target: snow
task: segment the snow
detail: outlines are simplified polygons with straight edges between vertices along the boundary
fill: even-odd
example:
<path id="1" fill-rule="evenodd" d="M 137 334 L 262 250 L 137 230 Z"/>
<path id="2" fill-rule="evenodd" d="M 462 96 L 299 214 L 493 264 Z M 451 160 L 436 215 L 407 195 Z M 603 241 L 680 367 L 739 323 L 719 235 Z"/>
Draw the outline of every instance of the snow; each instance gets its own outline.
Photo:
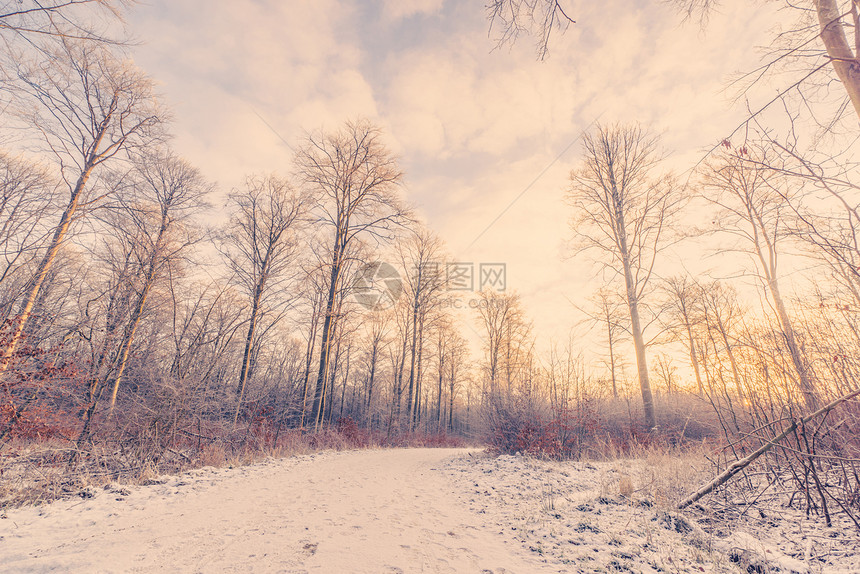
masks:
<path id="1" fill-rule="evenodd" d="M 664 455 L 653 458 L 599 462 L 546 462 L 519 456 L 475 456 L 450 459 L 445 466 L 457 484 L 464 503 L 473 511 L 487 517 L 488 527 L 520 542 L 525 549 L 552 565 L 563 566 L 567 572 L 626 572 L 647 573 L 750 572 L 796 574 L 835 574 L 860 573 L 860 539 L 854 525 L 845 520 L 832 528 L 824 529 L 818 517 L 807 517 L 796 509 L 777 507 L 717 521 L 713 510 L 706 508 L 677 512 L 672 501 L 683 499 L 686 489 L 711 476 L 711 468 L 691 468 L 696 459 Z"/>
<path id="2" fill-rule="evenodd" d="M 144 487 L 117 487 L 101 491 L 91 498 L 60 501 L 45 506 L 16 509 L 0 522 L 0 572 L 216 572 L 355 573 L 468 572 L 518 573 L 558 571 L 521 552 L 516 543 L 484 530 L 482 517 L 459 505 L 449 478 L 435 467 L 450 457 L 467 456 L 464 450 L 430 449 L 331 452 L 270 461 L 253 466 L 220 470 L 205 468 Z"/>
<path id="3" fill-rule="evenodd" d="M 788 509 L 765 520 L 735 521 L 730 527 L 710 528 L 699 511 L 673 512 L 660 476 L 675 480 L 668 464 L 639 461 L 549 463 L 519 456 L 490 457 L 474 449 L 395 449 L 331 452 L 275 460 L 233 469 L 202 468 L 179 476 L 161 477 L 145 486 L 111 485 L 103 489 L 86 489 L 77 497 L 42 506 L 9 510 L 0 520 L 0 572 L 147 572 L 436 573 L 459 572 L 493 574 L 560 572 L 860 572 L 856 531 L 823 528 Z"/>

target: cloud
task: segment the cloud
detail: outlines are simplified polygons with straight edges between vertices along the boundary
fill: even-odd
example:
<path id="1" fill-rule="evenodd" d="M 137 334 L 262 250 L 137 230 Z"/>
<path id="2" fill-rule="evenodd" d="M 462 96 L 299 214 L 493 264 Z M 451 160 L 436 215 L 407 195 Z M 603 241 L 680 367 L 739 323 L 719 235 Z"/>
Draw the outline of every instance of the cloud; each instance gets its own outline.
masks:
<path id="1" fill-rule="evenodd" d="M 236 3 L 211 1 L 203 11 L 193 2 L 169 2 L 162 0 L 142 7 L 133 14 L 136 33 L 149 41 L 135 50 L 136 60 L 159 79 L 167 98 L 176 110 L 177 146 L 206 172 L 230 186 L 265 165 L 287 172 L 291 153 L 281 139 L 294 145 L 305 129 L 339 124 L 345 117 L 377 116 L 373 90 L 360 71 L 361 51 L 350 23 L 354 15 L 351 9 L 331 0 L 291 5 L 273 2 Z"/>
<path id="2" fill-rule="evenodd" d="M 383 0 L 383 18 L 394 22 L 418 15 L 427 15 L 438 14 L 443 9 L 444 0 Z"/>
<path id="3" fill-rule="evenodd" d="M 665 147 L 680 152 L 675 165 L 682 169 L 744 113 L 730 108 L 721 90 L 727 74 L 747 67 L 761 30 L 767 29 L 773 12 L 737 1 L 713 18 L 706 33 L 679 23 L 679 17 L 664 5 L 655 1 L 632 7 L 628 0 L 578 4 L 574 16 L 578 23 L 553 39 L 549 60 L 539 62 L 527 37 L 511 48 L 493 49 L 481 4 L 435 0 L 385 0 L 372 4 L 355 1 L 280 2 L 208 2 L 205 9 L 190 0 L 154 0 L 133 10 L 129 24 L 146 43 L 134 49 L 136 60 L 161 81 L 168 100 L 176 109 L 176 147 L 209 174 L 229 186 L 238 184 L 249 171 L 289 171 L 291 151 L 281 138 L 293 145 L 305 130 L 334 126 L 361 114 L 382 123 L 407 172 L 408 193 L 428 221 L 461 257 L 508 262 L 511 286 L 521 290 L 540 331 L 564 335 L 575 319 L 567 296 L 580 304 L 593 286 L 582 262 L 559 260 L 559 245 L 568 234 L 569 209 L 561 202 L 569 171 L 578 161 L 580 146 L 576 144 L 555 164 L 551 164 L 593 119 L 603 112 L 602 122 L 640 120 L 665 133 Z M 469 250 L 465 246 L 550 164 L 544 176 Z"/>
<path id="4" fill-rule="evenodd" d="M 568 81 L 555 79 L 546 72 L 556 66 L 528 60 L 517 66 L 505 60 L 503 54 L 481 54 L 480 49 L 465 42 L 435 50 L 418 49 L 402 54 L 386 63 L 391 82 L 380 90 L 381 105 L 399 141 L 414 152 L 446 158 L 463 153 L 501 155 L 509 153 L 520 143 L 546 133 L 554 133 L 571 129 L 573 113 L 569 110 L 560 117 L 554 117 L 570 86 Z M 425 133 L 421 127 L 430 129 L 432 133 Z"/>

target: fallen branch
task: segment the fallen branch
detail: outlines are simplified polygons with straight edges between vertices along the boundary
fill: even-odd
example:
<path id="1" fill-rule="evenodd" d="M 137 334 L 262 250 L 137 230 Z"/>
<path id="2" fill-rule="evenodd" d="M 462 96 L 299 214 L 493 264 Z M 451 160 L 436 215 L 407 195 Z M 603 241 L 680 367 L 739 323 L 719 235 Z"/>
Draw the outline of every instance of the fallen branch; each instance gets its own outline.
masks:
<path id="1" fill-rule="evenodd" d="M 702 486 L 693 494 L 681 502 L 677 508 L 682 510 L 720 486 L 724 484 L 763 454 L 770 450 L 802 424 L 805 424 L 817 417 L 827 413 L 840 404 L 860 395 L 860 388 L 839 398 L 809 415 L 795 421 L 781 433 L 764 444 L 745 458 L 737 460 L 710 482 Z"/>
<path id="2" fill-rule="evenodd" d="M 180 457 L 190 464 L 193 464 L 193 460 L 183 453 L 168 447 L 165 447 L 167 451 Z"/>

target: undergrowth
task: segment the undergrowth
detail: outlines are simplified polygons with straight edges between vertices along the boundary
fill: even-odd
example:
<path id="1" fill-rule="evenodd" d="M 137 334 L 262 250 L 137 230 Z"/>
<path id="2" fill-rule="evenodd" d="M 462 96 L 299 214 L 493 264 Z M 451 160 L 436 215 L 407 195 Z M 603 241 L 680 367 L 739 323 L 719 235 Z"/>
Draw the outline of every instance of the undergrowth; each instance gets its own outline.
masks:
<path id="1" fill-rule="evenodd" d="M 721 442 L 718 423 L 708 405 L 693 395 L 677 395 L 659 403 L 659 427 L 650 431 L 641 424 L 641 416 L 625 399 L 583 399 L 569 407 L 542 409 L 527 401 L 516 399 L 493 402 L 486 416 L 486 440 L 492 454 L 522 454 L 549 460 L 614 460 L 620 458 L 641 457 L 653 452 L 671 452 L 698 447 L 703 444 Z"/>

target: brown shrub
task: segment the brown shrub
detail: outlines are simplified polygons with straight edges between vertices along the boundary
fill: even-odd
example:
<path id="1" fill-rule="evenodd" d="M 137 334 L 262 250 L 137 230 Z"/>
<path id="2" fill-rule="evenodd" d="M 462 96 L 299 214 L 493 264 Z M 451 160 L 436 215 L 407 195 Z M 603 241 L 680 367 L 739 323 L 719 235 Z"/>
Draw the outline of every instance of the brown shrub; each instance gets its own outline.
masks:
<path id="1" fill-rule="evenodd" d="M 665 450 L 718 439 L 720 427 L 710 406 L 693 394 L 675 394 L 662 397 L 657 403 L 658 429 L 649 432 L 642 424 L 640 410 L 631 399 L 594 398 L 586 397 L 564 408 L 553 410 L 540 408 L 522 401 L 499 401 L 489 407 L 485 422 L 487 430 L 486 440 L 492 452 L 509 454 L 520 453 L 542 458 L 557 459 L 579 459 L 583 458 L 612 459 L 639 455 L 652 449 Z"/>

